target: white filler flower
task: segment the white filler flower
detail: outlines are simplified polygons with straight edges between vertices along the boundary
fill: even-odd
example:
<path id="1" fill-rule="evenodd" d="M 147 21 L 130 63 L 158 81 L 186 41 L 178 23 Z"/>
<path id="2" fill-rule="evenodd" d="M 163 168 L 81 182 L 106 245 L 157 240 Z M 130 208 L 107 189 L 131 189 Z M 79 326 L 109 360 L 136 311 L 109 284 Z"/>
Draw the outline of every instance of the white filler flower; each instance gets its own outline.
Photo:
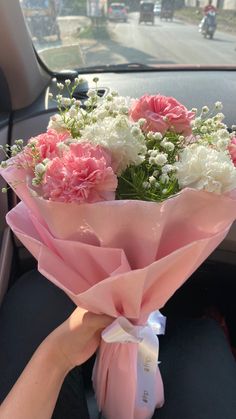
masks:
<path id="1" fill-rule="evenodd" d="M 63 132 L 67 131 L 67 127 L 65 123 L 64 122 L 63 118 L 60 114 L 56 114 L 51 117 L 50 118 L 49 123 L 47 128 L 49 129 L 53 129 L 59 133 L 63 133 Z"/>
<path id="2" fill-rule="evenodd" d="M 134 101 L 135 100 L 129 97 L 117 96 L 111 96 L 111 100 L 107 100 L 107 98 L 106 97 L 98 99 L 98 104 L 97 108 L 94 109 L 93 114 L 94 115 L 100 119 L 102 119 L 111 116 L 116 117 L 118 113 L 122 115 L 126 114 L 127 115 L 131 106 Z"/>

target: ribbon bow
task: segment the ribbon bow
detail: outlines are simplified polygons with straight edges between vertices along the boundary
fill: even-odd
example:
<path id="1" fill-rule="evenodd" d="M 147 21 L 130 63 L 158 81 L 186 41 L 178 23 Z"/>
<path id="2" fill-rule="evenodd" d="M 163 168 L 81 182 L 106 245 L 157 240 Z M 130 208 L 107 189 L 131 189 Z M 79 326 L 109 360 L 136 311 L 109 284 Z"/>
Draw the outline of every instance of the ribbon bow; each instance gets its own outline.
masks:
<path id="1" fill-rule="evenodd" d="M 137 382 L 136 401 L 138 406 L 145 406 L 154 411 L 157 405 L 156 386 L 156 374 L 158 366 L 159 347 L 159 343 L 157 335 L 161 335 L 165 333 L 166 318 L 159 311 L 155 311 L 150 314 L 147 323 L 143 326 L 136 326 L 124 317 L 119 317 L 102 332 L 102 339 L 107 343 L 138 343 L 137 372 Z"/>

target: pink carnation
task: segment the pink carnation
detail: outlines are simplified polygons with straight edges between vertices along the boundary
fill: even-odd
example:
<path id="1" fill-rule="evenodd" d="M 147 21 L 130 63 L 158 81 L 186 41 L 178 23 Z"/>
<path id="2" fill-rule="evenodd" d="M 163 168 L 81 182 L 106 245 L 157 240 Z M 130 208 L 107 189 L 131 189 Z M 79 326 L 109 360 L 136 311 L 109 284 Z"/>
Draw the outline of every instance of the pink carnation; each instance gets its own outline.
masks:
<path id="1" fill-rule="evenodd" d="M 190 124 L 195 115 L 194 113 L 189 111 L 180 103 L 175 99 L 171 97 L 161 96 L 162 95 L 152 96 L 144 95 L 138 100 L 133 105 L 130 112 L 130 116 L 135 122 L 142 118 L 146 119 L 146 123 L 142 126 L 145 132 L 149 131 L 165 133 L 168 129 L 184 135 L 191 135 L 191 126 Z"/>
<path id="2" fill-rule="evenodd" d="M 61 157 L 55 157 L 48 163 L 42 186 L 42 194 L 45 199 L 69 203 L 74 202 L 82 203 L 83 202 L 96 202 L 106 200 L 111 200 L 115 199 L 115 191 L 117 187 L 117 178 L 110 166 L 111 162 L 110 155 L 103 149 L 99 146 L 93 146 L 88 143 L 72 143 L 70 147 L 69 151 L 64 153 Z"/>
<path id="3" fill-rule="evenodd" d="M 28 147 L 25 148 L 25 152 L 24 154 L 29 163 L 30 159 L 34 164 L 42 162 L 43 160 L 47 158 L 51 159 L 59 155 L 57 146 L 59 142 L 64 142 L 68 138 L 70 138 L 70 134 L 67 132 L 63 133 L 57 133 L 54 129 L 49 129 L 47 132 L 31 138 L 28 143 Z M 32 144 L 34 146 L 32 149 Z"/>
<path id="4" fill-rule="evenodd" d="M 236 166 L 236 137 L 233 137 L 231 140 L 231 142 L 228 148 L 231 158 L 235 166 Z"/>

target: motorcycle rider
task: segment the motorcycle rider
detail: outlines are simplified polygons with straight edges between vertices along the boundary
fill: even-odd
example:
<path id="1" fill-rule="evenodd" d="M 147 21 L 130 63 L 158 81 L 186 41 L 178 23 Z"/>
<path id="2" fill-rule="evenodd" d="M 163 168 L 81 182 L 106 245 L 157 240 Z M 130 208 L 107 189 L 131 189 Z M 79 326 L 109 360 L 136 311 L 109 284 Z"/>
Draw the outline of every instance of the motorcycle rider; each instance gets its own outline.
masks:
<path id="1" fill-rule="evenodd" d="M 212 6 L 212 0 L 209 0 L 207 5 L 206 5 L 203 10 L 204 12 L 205 17 L 208 13 L 209 12 L 216 12 L 216 8 L 213 4 Z"/>
<path id="2" fill-rule="evenodd" d="M 208 13 L 216 13 L 217 9 L 216 8 L 212 3 L 212 0 L 208 0 L 208 4 L 205 6 L 203 10 L 204 16 L 200 24 L 200 30 L 202 33 L 205 29 L 206 31 L 207 23 L 207 17 Z"/>

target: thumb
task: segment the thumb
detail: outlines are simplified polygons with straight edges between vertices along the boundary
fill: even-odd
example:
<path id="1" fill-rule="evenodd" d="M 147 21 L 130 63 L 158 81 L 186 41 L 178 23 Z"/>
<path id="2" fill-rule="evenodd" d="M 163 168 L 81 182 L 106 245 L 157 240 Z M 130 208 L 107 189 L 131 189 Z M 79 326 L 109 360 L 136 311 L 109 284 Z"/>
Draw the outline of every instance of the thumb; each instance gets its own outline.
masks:
<path id="1" fill-rule="evenodd" d="M 87 316 L 87 320 L 93 329 L 96 330 L 103 329 L 110 325 L 114 320 L 114 318 L 110 316 L 103 314 L 96 314 L 89 312 L 88 311 L 85 315 L 86 318 Z"/>
<path id="2" fill-rule="evenodd" d="M 111 324 L 114 320 L 114 318 L 110 316 L 103 314 L 102 315 L 98 315 L 97 322 L 98 320 L 98 325 L 100 325 L 99 329 L 100 328 L 105 328 Z"/>

